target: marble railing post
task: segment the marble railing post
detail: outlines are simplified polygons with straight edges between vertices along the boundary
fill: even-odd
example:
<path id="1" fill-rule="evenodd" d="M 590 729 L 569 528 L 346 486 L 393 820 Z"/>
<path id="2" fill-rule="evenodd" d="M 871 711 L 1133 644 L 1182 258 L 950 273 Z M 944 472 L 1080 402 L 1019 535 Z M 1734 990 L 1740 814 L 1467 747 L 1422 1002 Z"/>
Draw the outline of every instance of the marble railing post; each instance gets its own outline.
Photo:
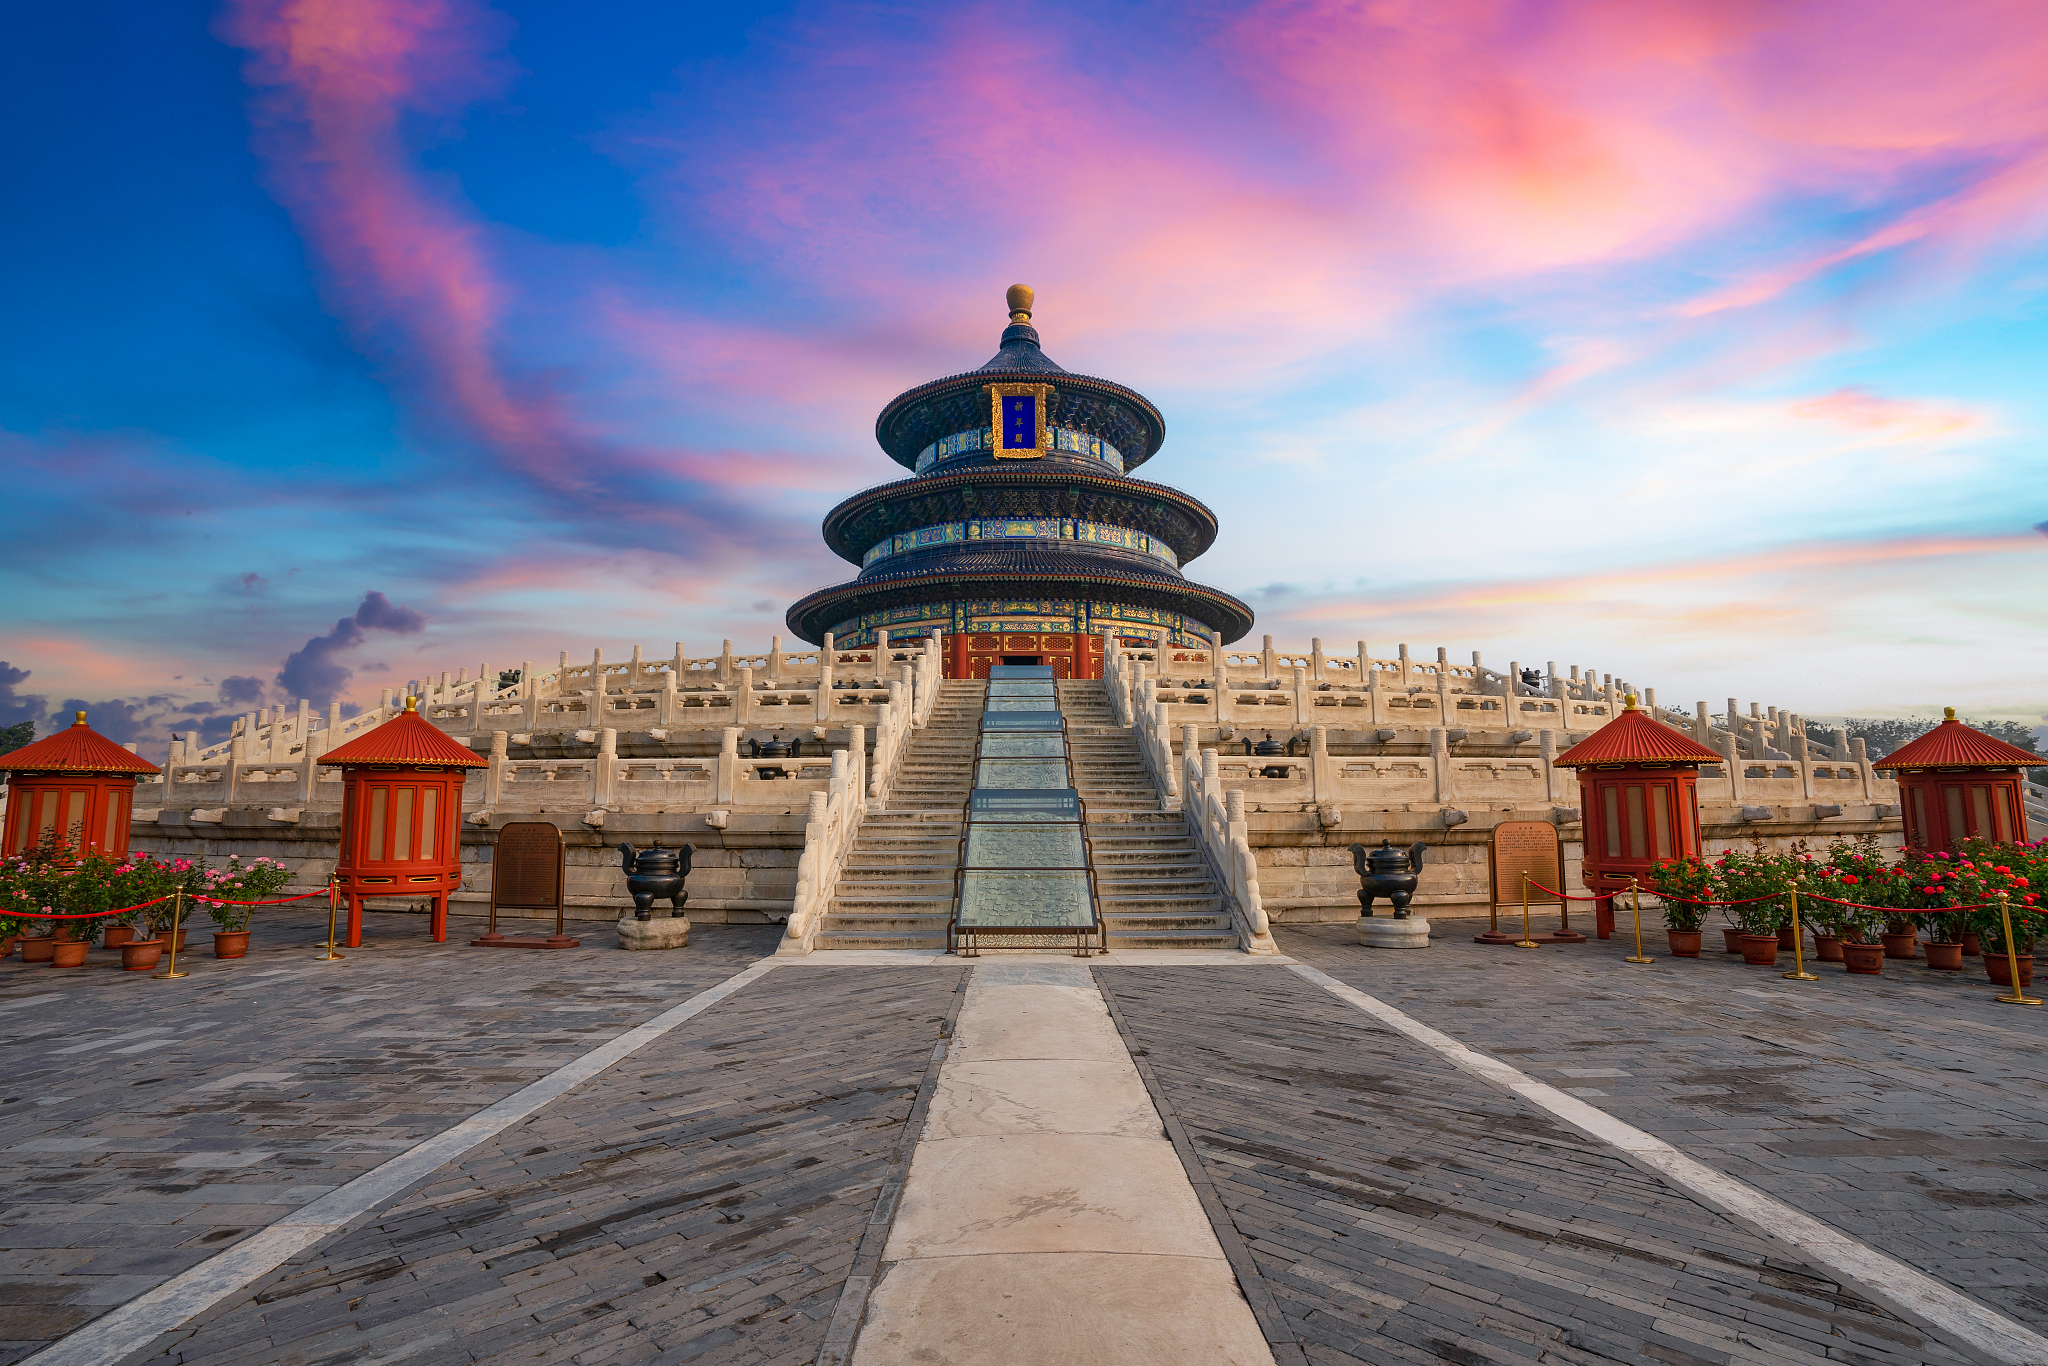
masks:
<path id="1" fill-rule="evenodd" d="M 489 764 L 485 774 L 483 805 L 487 808 L 495 808 L 502 801 L 504 784 L 509 762 L 509 732 L 495 729 L 492 734 Z"/>
<path id="2" fill-rule="evenodd" d="M 889 634 L 886 629 L 878 628 L 875 633 L 874 662 L 875 686 L 884 686 L 888 680 L 890 659 Z"/>
<path id="3" fill-rule="evenodd" d="M 1312 718 L 1312 699 L 1305 670 L 1296 665 L 1292 670 L 1293 712 L 1293 722 L 1297 727 L 1308 723 Z"/>
<path id="4" fill-rule="evenodd" d="M 768 677 L 779 681 L 782 677 L 783 653 L 781 643 L 782 637 L 778 634 L 771 636 L 771 643 L 768 660 Z"/>
<path id="5" fill-rule="evenodd" d="M 1432 766 L 1434 771 L 1434 799 L 1438 804 L 1447 805 L 1453 800 L 1453 782 L 1447 731 L 1444 726 L 1430 727 L 1429 734 Z"/>
<path id="6" fill-rule="evenodd" d="M 1319 724 L 1310 727 L 1310 769 L 1312 800 L 1319 805 L 1327 799 L 1334 799 L 1336 790 L 1333 778 L 1331 758 L 1328 751 L 1328 726 Z"/>
<path id="7" fill-rule="evenodd" d="M 599 752 L 591 765 L 593 806 L 607 806 L 613 801 L 614 777 L 617 766 L 617 729 L 605 728 L 598 731 Z"/>
<path id="8" fill-rule="evenodd" d="M 823 635 L 820 650 L 820 673 L 814 711 L 815 720 L 822 725 L 831 720 L 832 690 L 835 681 L 833 672 L 835 648 L 834 635 L 828 632 Z"/>
<path id="9" fill-rule="evenodd" d="M 1850 753 L 1859 770 L 1862 795 L 1866 800 L 1875 799 L 1875 785 L 1878 780 L 1868 752 L 1865 737 L 1858 735 L 1849 741 Z"/>
<path id="10" fill-rule="evenodd" d="M 1557 730 L 1550 728 L 1544 728 L 1539 731 L 1539 746 L 1546 799 L 1554 803 L 1560 802 L 1558 775 L 1555 762 L 1558 752 Z"/>
<path id="11" fill-rule="evenodd" d="M 754 718 L 756 703 L 754 693 L 753 671 L 750 665 L 737 668 L 737 681 L 733 695 L 734 701 L 733 721 L 742 726 L 750 725 Z"/>
<path id="12" fill-rule="evenodd" d="M 1311 680 L 1317 682 L 1324 681 L 1324 666 L 1325 658 L 1322 651 L 1322 643 L 1320 638 L 1312 638 L 1310 656 Z"/>
<path id="13" fill-rule="evenodd" d="M 680 704 L 677 673 L 671 669 L 664 672 L 661 696 L 657 705 L 657 713 L 663 726 L 672 725 L 677 721 Z"/>
<path id="14" fill-rule="evenodd" d="M 739 766 L 738 745 L 742 728 L 730 725 L 722 730 L 720 751 L 716 763 L 714 783 L 715 800 L 720 803 L 733 802 Z"/>
<path id="15" fill-rule="evenodd" d="M 1693 739 L 1703 745 L 1710 745 L 1712 726 L 1708 705 L 1703 699 L 1696 703 L 1693 727 Z"/>
<path id="16" fill-rule="evenodd" d="M 1724 739 L 1723 750 L 1730 787 L 1730 800 L 1739 803 L 1744 795 L 1744 783 L 1742 745 L 1736 734 L 1732 730 Z"/>
<path id="17" fill-rule="evenodd" d="M 1261 681 L 1276 678 L 1275 665 L 1275 654 L 1272 635 L 1263 635 L 1260 656 Z"/>
<path id="18" fill-rule="evenodd" d="M 731 639 L 724 639 L 717 669 L 717 682 L 722 685 L 728 685 L 733 682 L 734 672 L 732 644 Z"/>

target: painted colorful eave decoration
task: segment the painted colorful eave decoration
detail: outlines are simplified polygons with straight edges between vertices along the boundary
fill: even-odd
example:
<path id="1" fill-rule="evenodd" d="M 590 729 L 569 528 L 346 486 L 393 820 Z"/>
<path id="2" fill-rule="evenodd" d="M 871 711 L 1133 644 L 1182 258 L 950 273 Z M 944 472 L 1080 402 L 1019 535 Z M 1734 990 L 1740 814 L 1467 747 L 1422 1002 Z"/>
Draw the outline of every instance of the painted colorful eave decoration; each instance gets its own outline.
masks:
<path id="1" fill-rule="evenodd" d="M 50 736 L 0 757 L 0 770 L 23 772 L 127 773 L 143 775 L 160 773 L 159 767 L 129 752 L 91 728 L 81 715 L 73 725 Z"/>
<path id="2" fill-rule="evenodd" d="M 1952 711 L 1939 726 L 1871 765 L 1879 769 L 1929 769 L 2038 767 L 2048 763 L 2048 759 L 1975 730 L 1956 719 Z"/>
<path id="3" fill-rule="evenodd" d="M 1632 707 L 1556 758 L 1556 766 L 1575 767 L 1617 764 L 1672 763 L 1693 764 L 1726 762 L 1726 757 Z"/>

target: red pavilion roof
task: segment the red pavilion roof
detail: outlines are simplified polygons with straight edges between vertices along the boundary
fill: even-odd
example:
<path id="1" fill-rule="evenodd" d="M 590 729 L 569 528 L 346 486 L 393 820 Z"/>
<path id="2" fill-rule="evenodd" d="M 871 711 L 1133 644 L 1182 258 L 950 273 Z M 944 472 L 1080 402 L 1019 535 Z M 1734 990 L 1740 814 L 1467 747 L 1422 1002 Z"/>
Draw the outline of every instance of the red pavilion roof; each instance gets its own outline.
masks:
<path id="1" fill-rule="evenodd" d="M 404 712 L 320 757 L 320 764 L 349 765 L 360 764 L 488 766 L 488 762 L 443 733 L 415 711 L 416 699 L 407 698 Z"/>
<path id="2" fill-rule="evenodd" d="M 1557 757 L 1554 764 L 1567 767 L 1630 763 L 1724 763 L 1726 757 L 1637 709 L 1631 696 L 1623 713 Z"/>
<path id="3" fill-rule="evenodd" d="M 2042 766 L 2048 760 L 1976 730 L 1958 721 L 1953 708 L 1948 708 L 1943 723 L 1873 764 L 1873 768 L 2001 768 Z"/>
<path id="4" fill-rule="evenodd" d="M 78 711 L 73 726 L 0 757 L 0 770 L 47 772 L 153 774 L 161 772 L 158 766 L 140 758 L 90 728 L 84 711 Z"/>

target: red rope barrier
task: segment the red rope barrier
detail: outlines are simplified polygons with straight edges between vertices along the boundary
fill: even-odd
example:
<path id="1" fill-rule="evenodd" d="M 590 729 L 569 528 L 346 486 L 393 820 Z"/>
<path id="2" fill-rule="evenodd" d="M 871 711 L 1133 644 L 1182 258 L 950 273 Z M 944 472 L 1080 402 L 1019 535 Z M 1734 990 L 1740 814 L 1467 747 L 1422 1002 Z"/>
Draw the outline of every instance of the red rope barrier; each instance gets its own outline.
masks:
<path id="1" fill-rule="evenodd" d="M 1912 909 L 1878 906 L 1862 903 L 1848 902 L 1809 893 L 1801 893 L 1804 899 L 1825 902 L 1842 906 L 1881 911 L 1889 915 L 1911 916 L 1954 913 L 1990 908 L 1996 903 L 1982 903 L 1975 905 Z"/>
<path id="2" fill-rule="evenodd" d="M 14 911 L 0 912 L 0 918 L 64 919 L 68 920 L 94 918 L 123 914 L 143 909 L 171 899 L 177 894 L 173 893 L 138 905 L 100 912 L 69 914 Z"/>
<path id="3" fill-rule="evenodd" d="M 1684 902 L 1690 904 L 1711 906 L 1718 905 L 1738 905 L 1774 899 L 1784 894 L 1778 893 L 1735 901 L 1697 901 L 1649 888 L 1639 888 L 1663 899 Z M 1593 902 L 1625 894 L 1629 888 L 1619 888 L 1609 892 L 1587 896 L 1573 896 L 1547 888 L 1531 879 L 1529 885 L 1533 888 L 1564 900 Z"/>
<path id="4" fill-rule="evenodd" d="M 322 888 L 317 891 L 293 897 L 262 901 L 243 901 L 222 899 L 199 893 L 190 894 L 197 903 L 207 905 L 263 906 L 286 904 L 328 894 L 328 888 Z"/>

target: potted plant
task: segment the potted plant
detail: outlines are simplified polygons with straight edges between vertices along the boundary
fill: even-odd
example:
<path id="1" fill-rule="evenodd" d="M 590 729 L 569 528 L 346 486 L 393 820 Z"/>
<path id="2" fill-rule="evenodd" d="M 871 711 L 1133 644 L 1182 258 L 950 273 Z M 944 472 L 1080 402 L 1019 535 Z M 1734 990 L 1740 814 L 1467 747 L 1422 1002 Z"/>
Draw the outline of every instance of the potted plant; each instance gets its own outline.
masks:
<path id="1" fill-rule="evenodd" d="M 2019 987 L 2023 990 L 2031 986 L 2033 975 L 2032 943 L 2048 925 L 2048 920 L 2032 904 L 2013 904 L 2008 902 L 2013 941 L 2009 953 L 2004 931 L 2005 919 L 1996 905 L 1972 912 L 1972 918 L 1983 946 L 1983 960 L 1989 981 L 2006 989 L 2013 986 L 2012 969 L 2015 958 L 2019 971 Z"/>
<path id="2" fill-rule="evenodd" d="M 1674 957 L 1699 957 L 1701 952 L 1702 924 L 1712 890 L 1712 871 L 1697 857 L 1660 862 L 1649 873 L 1649 886 L 1662 898 L 1669 948 Z"/>
<path id="3" fill-rule="evenodd" d="M 1745 929 L 1739 941 L 1745 963 L 1760 966 L 1774 965 L 1780 948 L 1780 926 L 1786 922 L 1784 905 L 1775 898 L 1748 902 L 1735 908 Z"/>
<path id="4" fill-rule="evenodd" d="M 1886 917 L 1880 936 L 1886 958 L 1909 960 L 1917 957 L 1918 928 L 1912 916 L 1900 914 Z"/>
<path id="5" fill-rule="evenodd" d="M 1957 912 L 1942 912 L 1924 917 L 1930 932 L 1930 939 L 1925 952 L 1927 967 L 1937 970 L 1960 970 L 1962 966 L 1964 936 L 1967 932 L 1968 915 Z"/>
<path id="6" fill-rule="evenodd" d="M 1885 920 L 1883 911 L 1857 907 L 1845 908 L 1840 921 L 1845 934 L 1841 947 L 1846 971 L 1853 975 L 1881 975 L 1885 955 L 1882 944 L 1875 938 Z"/>
<path id="7" fill-rule="evenodd" d="M 255 907 L 244 903 L 267 899 L 283 888 L 290 878 L 282 861 L 259 856 L 244 866 L 237 855 L 231 855 L 225 868 L 207 870 L 203 875 L 206 884 L 197 898 L 207 908 L 209 915 L 220 928 L 214 934 L 214 952 L 216 959 L 238 958 L 246 954 L 250 935 L 249 926 Z M 209 899 L 207 892 L 223 899 Z"/>

